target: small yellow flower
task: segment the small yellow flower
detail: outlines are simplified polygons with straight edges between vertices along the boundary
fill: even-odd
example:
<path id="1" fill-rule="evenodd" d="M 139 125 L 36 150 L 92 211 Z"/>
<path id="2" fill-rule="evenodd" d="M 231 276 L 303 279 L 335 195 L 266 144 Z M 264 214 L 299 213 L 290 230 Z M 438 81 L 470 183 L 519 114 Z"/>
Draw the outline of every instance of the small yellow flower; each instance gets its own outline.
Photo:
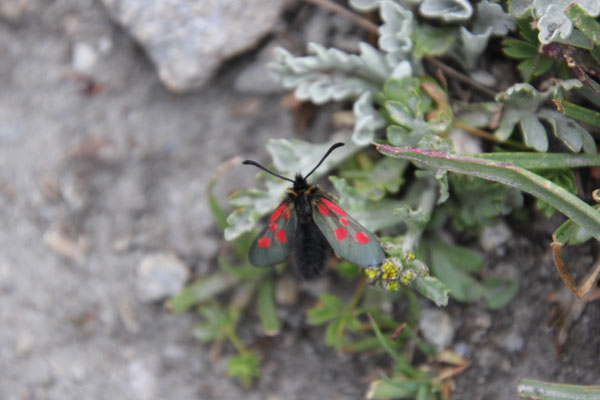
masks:
<path id="1" fill-rule="evenodd" d="M 415 257 L 413 253 L 409 252 L 408 252 L 406 256 L 408 260 L 412 261 L 415 260 Z"/>
<path id="2" fill-rule="evenodd" d="M 383 279 L 393 278 L 397 277 L 398 273 L 398 267 L 396 266 L 391 262 L 388 262 L 382 265 L 382 267 L 383 272 L 384 272 L 382 276 Z"/>
<path id="3" fill-rule="evenodd" d="M 401 277 L 401 280 L 403 284 L 407 284 L 413 280 L 416 276 L 416 275 L 412 270 L 408 270 L 404 272 Z"/>
<path id="4" fill-rule="evenodd" d="M 390 291 L 397 291 L 399 286 L 397 281 L 391 281 L 387 286 L 387 290 Z"/>
<path id="5" fill-rule="evenodd" d="M 374 279 L 376 277 L 377 273 L 377 269 L 373 268 L 369 268 L 365 270 L 365 272 L 366 276 L 370 279 Z"/>

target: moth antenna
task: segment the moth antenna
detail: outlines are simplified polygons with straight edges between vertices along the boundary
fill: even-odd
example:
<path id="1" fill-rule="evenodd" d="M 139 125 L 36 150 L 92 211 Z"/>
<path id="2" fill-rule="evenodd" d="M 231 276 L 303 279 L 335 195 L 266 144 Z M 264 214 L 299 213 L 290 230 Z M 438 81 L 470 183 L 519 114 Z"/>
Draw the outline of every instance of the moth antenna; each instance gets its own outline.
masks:
<path id="1" fill-rule="evenodd" d="M 271 171 L 258 163 L 254 161 L 250 160 L 246 160 L 242 162 L 242 164 L 247 165 L 252 165 L 267 172 L 268 173 L 281 179 L 294 183 L 295 182 L 291 179 L 287 178 L 272 171 Z"/>
<path id="2" fill-rule="evenodd" d="M 333 144 L 328 150 L 316 166 L 305 176 L 304 175 L 304 179 L 307 179 L 323 162 L 330 154 L 332 151 L 339 147 L 344 146 L 344 143 L 340 142 Z"/>

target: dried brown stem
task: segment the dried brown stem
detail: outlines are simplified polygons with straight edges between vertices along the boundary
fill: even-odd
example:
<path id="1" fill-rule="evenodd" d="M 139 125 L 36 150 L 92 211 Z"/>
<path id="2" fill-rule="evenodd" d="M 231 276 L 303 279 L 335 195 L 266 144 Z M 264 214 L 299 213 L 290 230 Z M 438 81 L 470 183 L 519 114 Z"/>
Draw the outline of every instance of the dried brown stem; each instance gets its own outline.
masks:
<path id="1" fill-rule="evenodd" d="M 451 67 L 431 57 L 424 57 L 424 61 L 430 64 L 452 77 L 491 97 L 494 98 L 496 94 L 496 92 L 482 85 L 465 75 Z"/>

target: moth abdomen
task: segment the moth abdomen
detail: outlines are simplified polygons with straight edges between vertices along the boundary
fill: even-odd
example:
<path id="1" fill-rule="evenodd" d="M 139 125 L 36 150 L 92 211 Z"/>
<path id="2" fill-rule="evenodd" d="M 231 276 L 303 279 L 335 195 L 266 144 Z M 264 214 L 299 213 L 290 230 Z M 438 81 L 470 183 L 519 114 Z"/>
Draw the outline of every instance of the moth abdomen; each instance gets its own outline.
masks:
<path id="1" fill-rule="evenodd" d="M 330 247 L 323 234 L 311 219 L 310 222 L 298 223 L 291 249 L 291 262 L 297 273 L 304 279 L 309 280 L 320 276 L 325 269 L 325 265 L 330 254 Z"/>

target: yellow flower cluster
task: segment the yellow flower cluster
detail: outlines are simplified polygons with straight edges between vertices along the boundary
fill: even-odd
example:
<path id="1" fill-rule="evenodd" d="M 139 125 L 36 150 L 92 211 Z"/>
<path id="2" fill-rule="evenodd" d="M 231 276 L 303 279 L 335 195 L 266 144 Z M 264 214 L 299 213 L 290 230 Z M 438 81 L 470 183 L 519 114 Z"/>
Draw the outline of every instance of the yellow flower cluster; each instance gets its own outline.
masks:
<path id="1" fill-rule="evenodd" d="M 402 273 L 401 279 L 402 283 L 406 285 L 407 284 L 411 282 L 411 281 L 415 279 L 416 275 L 413 270 L 408 270 Z"/>
<path id="2" fill-rule="evenodd" d="M 374 279 L 376 276 L 378 271 L 377 268 L 373 267 L 369 268 L 368 267 L 365 271 L 366 276 L 370 279 Z"/>
<path id="3" fill-rule="evenodd" d="M 383 272 L 382 279 L 388 279 L 388 278 L 392 279 L 397 277 L 398 275 L 398 267 L 393 264 L 393 263 L 389 262 L 384 264 L 383 263 L 382 268 Z"/>

